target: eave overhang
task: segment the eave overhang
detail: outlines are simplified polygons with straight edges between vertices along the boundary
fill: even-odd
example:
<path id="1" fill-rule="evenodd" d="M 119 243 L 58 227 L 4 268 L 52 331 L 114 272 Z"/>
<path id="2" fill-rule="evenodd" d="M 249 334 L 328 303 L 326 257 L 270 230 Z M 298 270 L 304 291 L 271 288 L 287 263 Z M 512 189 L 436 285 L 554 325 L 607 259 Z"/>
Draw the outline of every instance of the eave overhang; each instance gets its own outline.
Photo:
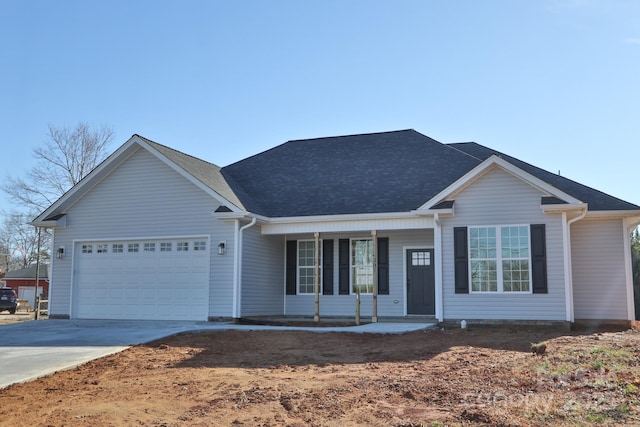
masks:
<path id="1" fill-rule="evenodd" d="M 588 209 L 588 204 L 584 203 L 576 204 L 559 203 L 557 204 L 541 204 L 540 207 L 544 213 L 558 213 L 567 212 L 582 211 Z"/>
<path id="2" fill-rule="evenodd" d="M 50 228 L 57 229 L 66 227 L 66 223 L 67 217 L 66 213 L 62 213 L 60 214 L 56 214 L 48 217 L 36 224 L 35 221 L 29 224 L 33 225 L 37 227 Z"/>

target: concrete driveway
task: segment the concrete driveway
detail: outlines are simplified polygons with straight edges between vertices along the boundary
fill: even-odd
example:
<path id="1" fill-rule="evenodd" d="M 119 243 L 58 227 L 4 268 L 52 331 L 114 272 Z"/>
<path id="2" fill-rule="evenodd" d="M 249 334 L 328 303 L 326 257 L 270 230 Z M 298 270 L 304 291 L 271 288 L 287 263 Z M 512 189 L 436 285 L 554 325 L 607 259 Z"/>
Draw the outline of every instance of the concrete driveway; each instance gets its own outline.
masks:
<path id="1" fill-rule="evenodd" d="M 153 321 L 99 320 L 73 320 L 50 319 L 44 320 L 21 322 L 0 326 L 0 389 L 15 383 L 29 381 L 62 370 L 69 369 L 95 359 L 124 350 L 130 346 L 145 343 L 182 332 L 193 331 L 224 330 L 306 330 L 320 333 L 337 331 L 363 333 L 400 333 L 429 328 L 432 324 L 418 323 L 373 323 L 360 326 L 346 327 L 295 327 L 244 325 L 222 322 Z"/>

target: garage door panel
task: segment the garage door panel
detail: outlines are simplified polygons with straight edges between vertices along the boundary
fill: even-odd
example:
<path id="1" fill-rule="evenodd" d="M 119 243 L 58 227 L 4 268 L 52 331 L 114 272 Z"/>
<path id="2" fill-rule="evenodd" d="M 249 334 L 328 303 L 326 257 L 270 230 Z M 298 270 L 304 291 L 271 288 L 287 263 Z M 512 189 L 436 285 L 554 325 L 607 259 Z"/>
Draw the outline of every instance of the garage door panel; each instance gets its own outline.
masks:
<path id="1" fill-rule="evenodd" d="M 98 242 L 85 242 L 77 244 L 74 252 L 76 265 L 74 277 L 74 317 L 85 318 L 128 319 L 147 319 L 206 320 L 208 315 L 209 273 L 209 262 L 208 241 L 206 244 L 207 250 L 194 251 L 195 241 L 206 242 L 206 238 L 192 239 L 173 239 L 112 242 L 107 244 Z M 178 243 L 189 250 L 177 251 Z M 138 251 L 128 252 L 129 247 L 135 247 L 136 242 Z M 120 246 L 122 252 L 111 250 Z"/>

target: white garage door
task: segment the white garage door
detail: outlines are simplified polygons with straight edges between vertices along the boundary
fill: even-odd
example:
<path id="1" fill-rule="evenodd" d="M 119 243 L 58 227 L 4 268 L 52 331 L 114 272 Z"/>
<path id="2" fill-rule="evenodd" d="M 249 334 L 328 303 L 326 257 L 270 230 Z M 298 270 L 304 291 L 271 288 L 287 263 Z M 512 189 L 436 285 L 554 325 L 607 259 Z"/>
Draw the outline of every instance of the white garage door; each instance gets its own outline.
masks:
<path id="1" fill-rule="evenodd" d="M 137 240 L 110 242 L 87 242 L 77 243 L 75 248 L 74 305 L 74 317 L 90 319 L 137 319 L 160 320 L 207 320 L 208 314 L 209 276 L 209 242 L 207 238 L 187 238 L 183 239 Z"/>

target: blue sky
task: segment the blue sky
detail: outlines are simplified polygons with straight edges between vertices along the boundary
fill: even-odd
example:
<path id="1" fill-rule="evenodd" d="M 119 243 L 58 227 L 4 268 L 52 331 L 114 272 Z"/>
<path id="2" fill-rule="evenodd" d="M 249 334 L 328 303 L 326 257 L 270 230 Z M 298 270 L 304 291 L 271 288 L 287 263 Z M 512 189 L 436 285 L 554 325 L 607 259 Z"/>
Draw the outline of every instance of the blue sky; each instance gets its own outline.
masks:
<path id="1" fill-rule="evenodd" d="M 0 176 L 23 176 L 33 165 L 32 150 L 45 141 L 48 124 L 72 127 L 80 121 L 113 127 L 116 137 L 111 152 L 135 133 L 222 166 L 293 139 L 297 139 L 412 128 L 442 142 L 474 141 L 640 205 L 638 169 L 640 146 L 640 1 L 588 0 L 333 1 L 129 1 L 44 1 L 0 0 Z M 0 211 L 12 208 L 5 196 L 0 195 Z"/>

